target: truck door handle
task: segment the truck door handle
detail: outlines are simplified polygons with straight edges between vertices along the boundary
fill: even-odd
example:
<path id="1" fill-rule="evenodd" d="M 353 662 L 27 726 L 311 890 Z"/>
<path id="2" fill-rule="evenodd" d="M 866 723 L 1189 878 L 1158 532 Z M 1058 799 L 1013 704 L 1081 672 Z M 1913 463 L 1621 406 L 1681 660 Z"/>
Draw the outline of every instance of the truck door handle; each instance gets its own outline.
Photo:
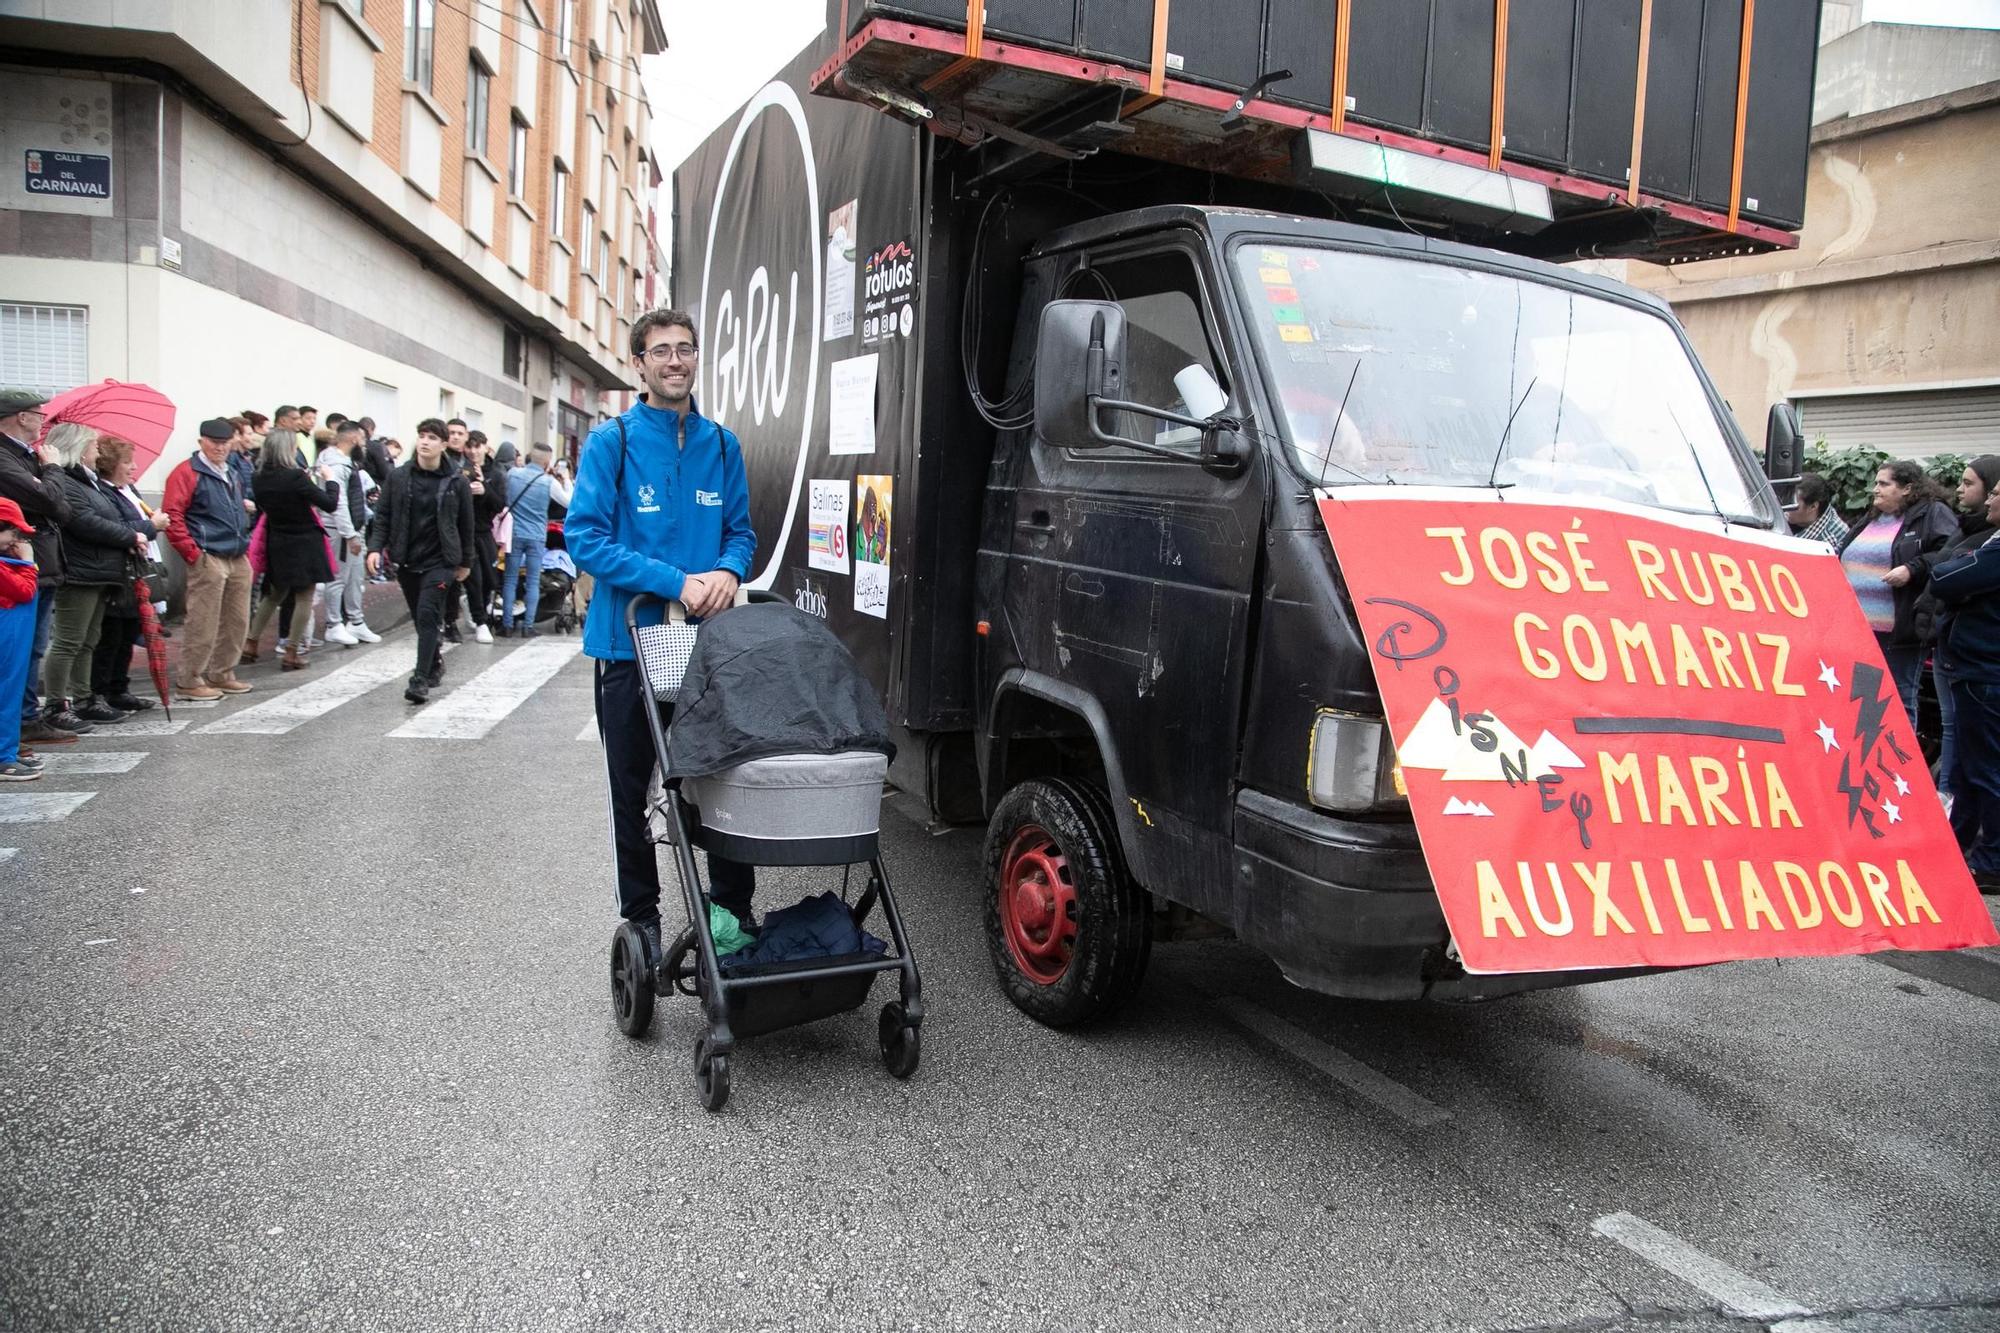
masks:
<path id="1" fill-rule="evenodd" d="M 1045 510 L 1034 510 L 1027 520 L 1017 522 L 1017 527 L 1045 530 L 1051 530 L 1053 526 L 1050 513 Z"/>

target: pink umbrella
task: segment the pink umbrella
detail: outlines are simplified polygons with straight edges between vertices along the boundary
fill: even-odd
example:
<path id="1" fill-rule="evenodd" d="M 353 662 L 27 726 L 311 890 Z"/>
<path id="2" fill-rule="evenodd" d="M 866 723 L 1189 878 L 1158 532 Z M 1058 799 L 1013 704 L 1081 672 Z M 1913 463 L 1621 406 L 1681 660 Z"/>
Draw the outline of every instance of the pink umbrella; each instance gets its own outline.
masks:
<path id="1" fill-rule="evenodd" d="M 163 394 L 147 385 L 108 379 L 100 383 L 80 386 L 52 398 L 44 409 L 44 428 L 63 423 L 85 425 L 134 445 L 133 473 L 137 477 L 161 455 L 171 434 L 176 416 L 175 405 Z"/>

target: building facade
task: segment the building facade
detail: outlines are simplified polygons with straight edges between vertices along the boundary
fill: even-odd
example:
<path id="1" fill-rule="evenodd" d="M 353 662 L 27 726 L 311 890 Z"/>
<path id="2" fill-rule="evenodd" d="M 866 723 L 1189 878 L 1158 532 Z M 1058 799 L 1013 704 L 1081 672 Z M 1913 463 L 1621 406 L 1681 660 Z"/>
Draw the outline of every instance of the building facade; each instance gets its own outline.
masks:
<path id="1" fill-rule="evenodd" d="M 376 418 L 378 432 L 407 439 L 420 418 L 461 416 L 496 440 L 576 446 L 595 420 L 629 402 L 628 328 L 655 291 L 650 204 L 658 180 L 638 59 L 666 45 L 654 0 L 0 0 L 0 382 L 54 391 L 107 377 L 151 382 L 176 400 L 184 439 L 204 417 L 292 403 Z M 176 445 L 156 467 L 155 482 L 183 451 Z"/>

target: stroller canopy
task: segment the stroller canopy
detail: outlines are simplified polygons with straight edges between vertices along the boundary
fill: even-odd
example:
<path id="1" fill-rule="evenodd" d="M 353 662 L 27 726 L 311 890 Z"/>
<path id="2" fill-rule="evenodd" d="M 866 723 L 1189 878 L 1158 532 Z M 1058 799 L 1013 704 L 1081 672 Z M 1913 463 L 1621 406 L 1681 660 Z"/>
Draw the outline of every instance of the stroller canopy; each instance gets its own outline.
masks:
<path id="1" fill-rule="evenodd" d="M 782 603 L 754 603 L 732 609 L 702 624 L 684 676 L 670 737 L 665 767 L 668 778 L 703 777 L 770 755 L 870 750 L 894 757 L 886 715 L 874 689 L 845 647 L 821 620 Z"/>

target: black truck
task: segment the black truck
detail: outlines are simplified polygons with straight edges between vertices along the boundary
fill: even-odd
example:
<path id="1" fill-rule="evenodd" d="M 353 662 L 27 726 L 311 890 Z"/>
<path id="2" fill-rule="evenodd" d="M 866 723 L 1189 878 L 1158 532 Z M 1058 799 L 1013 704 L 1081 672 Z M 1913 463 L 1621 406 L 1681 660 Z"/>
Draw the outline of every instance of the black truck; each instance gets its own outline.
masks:
<path id="1" fill-rule="evenodd" d="M 1781 410 L 1761 466 L 1661 301 L 1550 261 L 1584 255 L 1689 258 L 1785 245 L 1801 206 L 1816 4 L 1757 5 L 1758 62 L 1731 41 L 1752 35 L 1741 5 L 1524 4 L 1466 74 L 1500 134 L 1446 124 L 1462 5 L 1433 4 L 1410 98 L 1359 96 L 1337 67 L 1331 92 L 1287 94 L 1296 75 L 1218 78 L 1216 58 L 1180 28 L 1129 64 L 1103 48 L 1106 15 L 1156 7 L 1061 2 L 1071 26 L 1030 32 L 1031 5 L 909 5 L 833 2 L 826 31 L 674 173 L 673 289 L 704 341 L 698 404 L 744 440 L 761 549 L 752 582 L 831 622 L 880 686 L 904 741 L 891 778 L 941 822 L 985 821 L 985 927 L 1002 985 L 1025 1013 L 1059 1027 L 1108 1011 L 1135 989 L 1155 939 L 1224 928 L 1264 951 L 1300 986 L 1343 996 L 1480 998 L 1605 974 L 1470 976 L 1459 966 L 1404 800 L 1371 669 L 1314 495 L 1344 485 L 1535 488 L 1690 510 L 1775 529 L 1783 513 L 1767 478 L 1796 470 L 1797 432 Z M 1599 94 L 1582 53 L 1623 50 L 1621 32 L 1641 48 L 1623 100 L 1632 163 L 1592 159 L 1578 104 Z M 1192 3 L 1221 32 L 1254 26 L 1265 61 L 1295 5 Z M 1365 25 L 1426 6 L 1357 6 L 1324 34 L 1338 68 L 1384 37 Z M 1562 38 L 1570 91 L 1517 90 L 1517 65 Z M 1721 128 L 1703 121 L 1714 83 L 1737 94 Z M 1660 69 L 1685 67 L 1689 86 L 1662 94 Z M 1759 83 L 1766 60 L 1788 65 L 1776 92 Z M 1719 142 L 1731 184 L 1711 193 Z"/>

